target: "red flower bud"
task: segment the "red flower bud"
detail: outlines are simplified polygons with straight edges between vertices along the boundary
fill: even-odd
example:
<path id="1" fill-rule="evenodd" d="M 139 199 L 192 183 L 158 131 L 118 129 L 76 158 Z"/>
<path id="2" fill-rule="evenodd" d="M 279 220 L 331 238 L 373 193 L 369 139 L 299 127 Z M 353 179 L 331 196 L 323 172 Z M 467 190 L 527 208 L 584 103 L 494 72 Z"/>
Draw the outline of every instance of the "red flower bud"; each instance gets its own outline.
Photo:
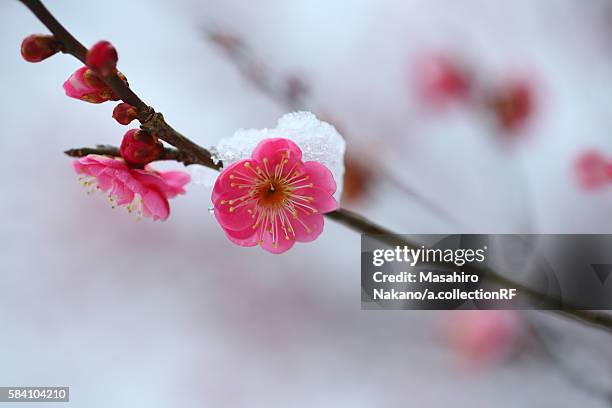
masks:
<path id="1" fill-rule="evenodd" d="M 59 52 L 61 48 L 61 43 L 55 39 L 55 37 L 51 35 L 33 34 L 24 39 L 21 45 L 21 52 L 22 56 L 26 61 L 34 63 L 39 62 Z"/>
<path id="2" fill-rule="evenodd" d="M 119 123 L 123 125 L 127 125 L 137 118 L 138 114 L 137 109 L 133 106 L 127 103 L 120 103 L 114 108 L 112 117 Z"/>
<path id="3" fill-rule="evenodd" d="M 455 60 L 451 56 L 442 54 L 428 54 L 422 56 L 416 61 L 415 70 L 417 87 L 424 101 L 436 106 L 441 106 L 446 104 L 452 100 L 465 100 L 469 97 L 472 90 L 472 79 L 470 74 L 465 68 L 460 60 Z"/>
<path id="4" fill-rule="evenodd" d="M 524 81 L 517 81 L 506 84 L 504 88 L 499 90 L 491 99 L 490 103 L 494 113 L 501 127 L 506 130 L 511 131 L 517 130 L 523 126 L 533 114 L 534 106 L 534 100 L 533 90 L 530 84 Z"/>
<path id="5" fill-rule="evenodd" d="M 115 72 L 117 68 L 118 55 L 116 50 L 110 42 L 106 41 L 100 41 L 92 46 L 88 51 L 85 64 L 98 73 L 103 76 L 107 76 Z"/>
<path id="6" fill-rule="evenodd" d="M 133 166 L 143 166 L 155 160 L 159 159 L 163 151 L 163 146 L 159 140 L 153 135 L 146 131 L 138 129 L 130 129 L 124 136 L 120 148 L 120 153 L 121 155 L 127 163 Z"/>

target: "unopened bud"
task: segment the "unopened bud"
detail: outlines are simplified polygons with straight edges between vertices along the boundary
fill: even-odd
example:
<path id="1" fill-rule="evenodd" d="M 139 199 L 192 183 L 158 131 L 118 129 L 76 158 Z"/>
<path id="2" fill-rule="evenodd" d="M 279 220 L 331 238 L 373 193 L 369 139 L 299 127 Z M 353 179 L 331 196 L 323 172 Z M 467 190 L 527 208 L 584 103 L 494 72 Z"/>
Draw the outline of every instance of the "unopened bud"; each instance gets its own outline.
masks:
<path id="1" fill-rule="evenodd" d="M 21 52 L 22 56 L 26 61 L 34 63 L 39 62 L 59 52 L 61 48 L 61 43 L 55 39 L 55 37 L 51 35 L 33 34 L 24 39 L 21 45 Z"/>
<path id="2" fill-rule="evenodd" d="M 138 110 L 133 106 L 127 103 L 120 103 L 114 108 L 112 116 L 117 122 L 123 125 L 127 125 L 137 118 L 138 114 Z"/>
<path id="3" fill-rule="evenodd" d="M 116 49 L 109 41 L 100 41 L 92 46 L 87 52 L 86 65 L 104 77 L 116 72 L 117 67 L 118 55 Z"/>
<path id="4" fill-rule="evenodd" d="M 532 115 L 534 110 L 534 94 L 530 83 L 526 81 L 516 81 L 506 84 L 504 88 L 497 91 L 492 97 L 490 101 L 491 106 L 499 124 L 504 130 L 513 131 L 519 129 L 525 124 Z"/>
<path id="5" fill-rule="evenodd" d="M 157 137 L 146 131 L 138 129 L 130 129 L 124 136 L 120 148 L 120 154 L 129 165 L 143 166 L 160 158 L 163 151 L 163 146 Z"/>

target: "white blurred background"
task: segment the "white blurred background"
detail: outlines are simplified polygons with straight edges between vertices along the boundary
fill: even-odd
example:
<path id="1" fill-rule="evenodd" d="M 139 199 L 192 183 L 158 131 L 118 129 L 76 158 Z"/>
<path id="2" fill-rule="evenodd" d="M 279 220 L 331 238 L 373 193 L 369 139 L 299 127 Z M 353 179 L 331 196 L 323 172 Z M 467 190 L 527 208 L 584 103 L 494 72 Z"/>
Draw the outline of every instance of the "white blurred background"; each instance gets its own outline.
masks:
<path id="1" fill-rule="evenodd" d="M 73 407 L 367 407 L 376 406 L 543 407 L 606 407 L 610 402 L 589 387 L 609 388 L 612 369 L 609 337 L 539 312 L 527 315 L 566 340 L 557 344 L 565 364 L 579 369 L 588 386 L 575 381 L 533 344 L 494 363 L 472 364 L 449 343 L 445 312 L 372 312 L 360 310 L 360 235 L 330 221 L 317 242 L 299 245 L 280 257 L 231 245 L 210 213 L 210 187 L 191 185 L 187 194 L 171 201 L 172 215 L 166 223 L 138 222 L 123 210 L 112 210 L 104 198 L 86 195 L 62 150 L 101 143 L 118 144 L 126 129 L 110 118 L 114 104 L 92 105 L 65 97 L 61 84 L 79 65 L 75 59 L 60 55 L 35 65 L 21 60 L 18 47 L 26 35 L 47 30 L 17 0 L 0 2 L 1 70 L 0 172 L 4 175 L 0 205 L 0 385 L 70 385 Z M 374 165 L 381 176 L 372 181 L 363 196 L 346 204 L 397 232 L 591 233 L 612 231 L 612 187 L 586 194 L 575 185 L 573 163 L 578 153 L 592 148 L 612 157 L 612 2 L 578 0 L 493 2 L 485 0 L 355 1 L 96 1 L 56 1 L 46 2 L 52 12 L 85 46 L 106 38 L 119 49 L 120 66 L 134 90 L 180 131 L 206 147 L 242 128 L 272 127 L 288 107 L 259 91 L 205 35 L 206 29 L 225 30 L 241 38 L 272 76 L 298 75 L 309 85 L 308 107 L 333 119 L 358 156 Z M 488 84 L 519 73 L 529 75 L 538 94 L 537 109 L 527 128 L 505 149 L 495 129 L 479 111 L 459 105 L 439 114 L 424 109 L 407 81 L 411 59 L 430 50 L 460 53 Z M 388 180 L 389 176 L 442 209 L 456 221 L 441 216 Z"/>

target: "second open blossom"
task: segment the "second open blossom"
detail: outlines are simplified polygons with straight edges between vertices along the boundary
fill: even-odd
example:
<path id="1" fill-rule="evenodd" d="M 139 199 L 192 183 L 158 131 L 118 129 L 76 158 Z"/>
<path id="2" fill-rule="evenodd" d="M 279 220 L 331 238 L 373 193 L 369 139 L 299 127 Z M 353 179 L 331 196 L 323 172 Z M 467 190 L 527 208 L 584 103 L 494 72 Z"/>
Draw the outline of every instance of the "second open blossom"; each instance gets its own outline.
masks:
<path id="1" fill-rule="evenodd" d="M 84 186 L 106 192 L 112 205 L 125 206 L 129 212 L 135 212 L 140 216 L 150 217 L 154 220 L 166 220 L 170 213 L 168 199 L 185 193 L 184 186 L 191 180 L 187 173 L 180 171 L 156 171 L 149 167 L 142 169 L 130 169 L 123 159 L 114 158 L 91 154 L 73 161 L 74 170 L 81 175 L 81 180 Z"/>
<path id="2" fill-rule="evenodd" d="M 323 165 L 314 161 L 302 162 L 302 153 L 299 147 L 290 140 L 281 138 L 263 140 L 254 150 L 251 158 L 239 161 L 224 169 L 216 181 L 212 196 L 216 218 L 231 241 L 242 246 L 253 246 L 258 244 L 268 251 L 274 253 L 281 253 L 291 248 L 295 242 L 307 242 L 316 239 L 323 230 L 324 219 L 322 214 L 337 209 L 338 205 L 332 194 L 336 191 L 336 184 L 330 171 Z"/>

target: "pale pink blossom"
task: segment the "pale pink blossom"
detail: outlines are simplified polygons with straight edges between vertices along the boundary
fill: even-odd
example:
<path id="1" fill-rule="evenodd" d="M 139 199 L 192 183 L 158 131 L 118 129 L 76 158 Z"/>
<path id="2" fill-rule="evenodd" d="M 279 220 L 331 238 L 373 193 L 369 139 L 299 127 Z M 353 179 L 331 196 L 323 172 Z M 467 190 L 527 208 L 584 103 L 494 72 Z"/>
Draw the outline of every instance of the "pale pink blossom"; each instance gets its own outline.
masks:
<path id="1" fill-rule="evenodd" d="M 168 218 L 170 211 L 168 199 L 185 193 L 184 187 L 190 180 L 189 174 L 181 171 L 156 171 L 149 167 L 142 169 L 130 169 L 122 159 L 96 155 L 89 155 L 73 161 L 73 167 L 77 173 L 83 175 L 81 179 L 83 184 L 96 190 L 107 192 L 112 206 L 125 206 L 129 212 L 135 212 L 140 216 L 150 217 L 154 220 L 164 220 Z"/>
<path id="2" fill-rule="evenodd" d="M 429 53 L 420 55 L 415 61 L 413 74 L 417 89 L 423 101 L 431 105 L 438 107 L 442 107 L 453 101 L 466 101 L 469 97 L 473 87 L 471 75 L 465 68 L 460 60 L 454 58 L 450 55 L 444 54 Z"/>
<path id="3" fill-rule="evenodd" d="M 518 340 L 524 332 L 524 326 L 517 312 L 512 310 L 462 310 L 451 312 L 444 328 L 445 336 L 454 350 L 468 360 L 475 363 L 498 361 L 505 359 L 517 349 Z"/>
<path id="4" fill-rule="evenodd" d="M 252 153 L 251 158 L 239 161 L 225 168 L 215 182 L 212 197 L 215 216 L 229 239 L 236 244 L 243 246 L 254 246 L 258 244 L 270 253 L 282 253 L 291 248 L 295 242 L 308 242 L 317 238 L 323 230 L 324 220 L 323 214 L 337 209 L 338 205 L 333 196 L 336 189 L 336 184 L 330 171 L 323 165 L 315 161 L 302 162 L 302 153 L 299 147 L 290 140 L 281 138 L 265 139 L 258 144 Z"/>
<path id="5" fill-rule="evenodd" d="M 76 71 L 64 82 L 63 87 L 67 96 L 92 103 L 100 103 L 111 100 L 120 100 L 113 92 L 95 72 L 86 66 L 80 68 Z M 125 78 L 120 72 L 116 72 L 118 76 L 127 83 Z"/>
<path id="6" fill-rule="evenodd" d="M 600 153 L 595 151 L 587 151 L 580 154 L 576 160 L 575 169 L 578 183 L 580 187 L 586 190 L 594 190 L 610 184 L 612 181 L 612 163 Z"/>

